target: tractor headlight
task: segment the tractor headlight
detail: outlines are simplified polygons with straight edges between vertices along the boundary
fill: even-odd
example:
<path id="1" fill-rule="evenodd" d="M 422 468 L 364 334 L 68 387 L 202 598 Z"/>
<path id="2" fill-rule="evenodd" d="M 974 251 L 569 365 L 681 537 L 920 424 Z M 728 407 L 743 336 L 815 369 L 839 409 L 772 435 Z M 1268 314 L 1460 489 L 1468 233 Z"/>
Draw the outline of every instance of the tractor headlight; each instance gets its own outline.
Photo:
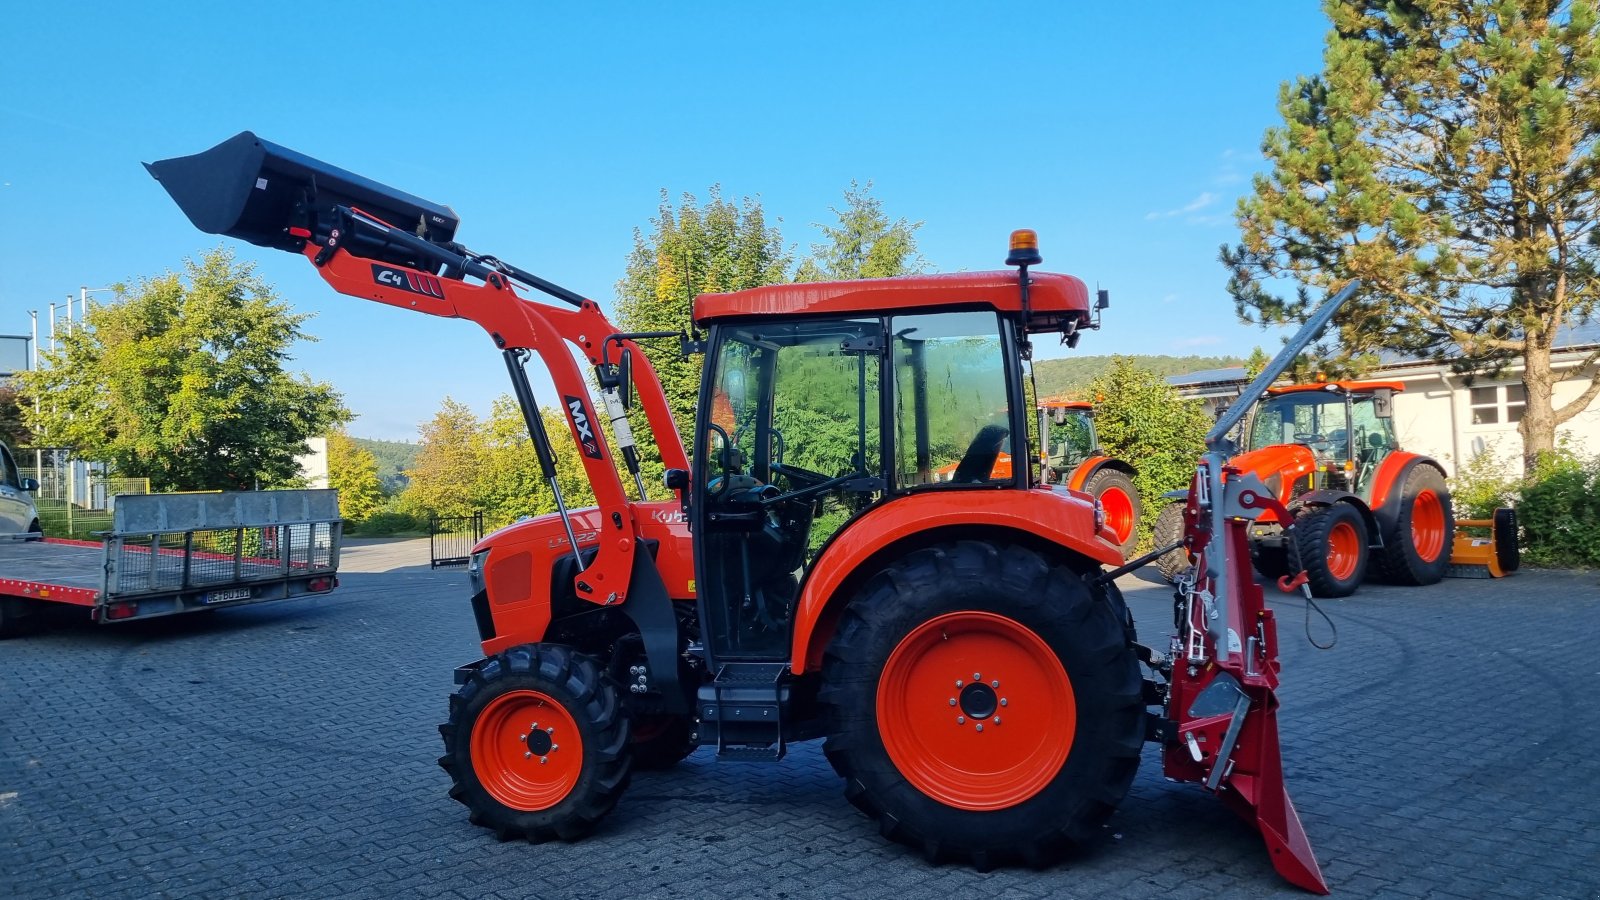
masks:
<path id="1" fill-rule="evenodd" d="M 474 595 L 484 590 L 484 573 L 487 557 L 490 551 L 486 549 L 472 554 L 469 558 L 467 572 L 471 585 L 472 591 Z"/>
<path id="2" fill-rule="evenodd" d="M 1106 520 L 1105 511 L 1099 498 L 1095 498 L 1093 507 L 1094 521 L 1094 526 L 1096 534 L 1100 533 L 1104 528 Z"/>

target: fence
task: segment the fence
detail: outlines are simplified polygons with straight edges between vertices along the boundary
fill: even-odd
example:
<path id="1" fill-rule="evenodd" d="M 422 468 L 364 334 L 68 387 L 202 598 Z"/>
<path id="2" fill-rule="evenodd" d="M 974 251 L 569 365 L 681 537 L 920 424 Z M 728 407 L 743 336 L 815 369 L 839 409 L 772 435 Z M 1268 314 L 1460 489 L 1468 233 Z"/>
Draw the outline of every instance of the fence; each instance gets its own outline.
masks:
<path id="1" fill-rule="evenodd" d="M 144 495 L 150 493 L 149 478 L 113 478 L 89 471 L 80 471 L 81 463 L 69 463 L 65 465 L 52 465 L 21 467 L 21 475 L 36 479 L 40 485 L 35 495 L 42 532 L 51 537 L 88 538 L 95 532 L 111 530 L 115 500 L 118 495 Z"/>
<path id="2" fill-rule="evenodd" d="M 484 534 L 484 519 L 482 511 L 465 516 L 430 517 L 429 524 L 431 567 L 458 564 L 466 564 L 469 560 L 471 549 Z"/>

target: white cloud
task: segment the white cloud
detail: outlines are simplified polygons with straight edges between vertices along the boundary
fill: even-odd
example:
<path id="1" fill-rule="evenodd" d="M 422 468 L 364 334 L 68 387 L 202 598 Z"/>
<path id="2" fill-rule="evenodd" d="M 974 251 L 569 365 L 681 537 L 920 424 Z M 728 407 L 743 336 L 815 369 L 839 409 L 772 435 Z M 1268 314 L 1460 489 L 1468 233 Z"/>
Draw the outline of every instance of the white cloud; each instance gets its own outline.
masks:
<path id="1" fill-rule="evenodd" d="M 1211 191 L 1205 191 L 1183 206 L 1171 210 L 1147 213 L 1144 219 L 1151 221 L 1176 217 L 1197 212 L 1214 204 L 1220 197 Z"/>

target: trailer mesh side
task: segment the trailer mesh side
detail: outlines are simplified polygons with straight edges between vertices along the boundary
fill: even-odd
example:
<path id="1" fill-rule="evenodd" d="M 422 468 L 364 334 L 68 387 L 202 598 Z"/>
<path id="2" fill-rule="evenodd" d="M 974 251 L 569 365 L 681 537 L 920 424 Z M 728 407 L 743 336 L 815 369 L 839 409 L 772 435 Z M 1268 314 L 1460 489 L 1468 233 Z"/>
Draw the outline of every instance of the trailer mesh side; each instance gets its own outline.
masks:
<path id="1" fill-rule="evenodd" d="M 110 540 L 110 593 L 120 595 L 185 589 L 333 572 L 334 524 L 326 521 L 251 527 L 239 527 L 114 535 Z"/>

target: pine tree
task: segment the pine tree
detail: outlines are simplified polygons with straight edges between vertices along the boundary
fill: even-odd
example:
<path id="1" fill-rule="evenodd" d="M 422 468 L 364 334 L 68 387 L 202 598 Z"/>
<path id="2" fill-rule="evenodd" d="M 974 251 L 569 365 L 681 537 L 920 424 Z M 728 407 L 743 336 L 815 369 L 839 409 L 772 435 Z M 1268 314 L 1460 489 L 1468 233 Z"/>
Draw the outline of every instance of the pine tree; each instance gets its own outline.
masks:
<path id="1" fill-rule="evenodd" d="M 1318 292 L 1361 278 L 1362 292 L 1335 321 L 1336 339 L 1318 349 L 1327 372 L 1367 368 L 1383 347 L 1452 362 L 1459 372 L 1495 372 L 1521 361 L 1528 405 L 1519 426 L 1527 464 L 1554 448 L 1556 427 L 1585 409 L 1600 392 L 1595 356 L 1568 375 L 1586 383 L 1580 395 L 1558 408 L 1553 402 L 1552 347 L 1562 326 L 1586 320 L 1596 308 L 1600 233 L 1600 46 L 1594 0 L 1325 0 L 1331 23 L 1322 73 L 1286 84 L 1279 91 L 1283 125 L 1268 130 L 1262 148 L 1270 167 L 1236 210 L 1242 241 L 1221 253 L 1241 318 L 1264 324 L 1304 321 Z M 1294 298 L 1273 294 L 1274 283 L 1287 279 L 1307 285 Z"/>

